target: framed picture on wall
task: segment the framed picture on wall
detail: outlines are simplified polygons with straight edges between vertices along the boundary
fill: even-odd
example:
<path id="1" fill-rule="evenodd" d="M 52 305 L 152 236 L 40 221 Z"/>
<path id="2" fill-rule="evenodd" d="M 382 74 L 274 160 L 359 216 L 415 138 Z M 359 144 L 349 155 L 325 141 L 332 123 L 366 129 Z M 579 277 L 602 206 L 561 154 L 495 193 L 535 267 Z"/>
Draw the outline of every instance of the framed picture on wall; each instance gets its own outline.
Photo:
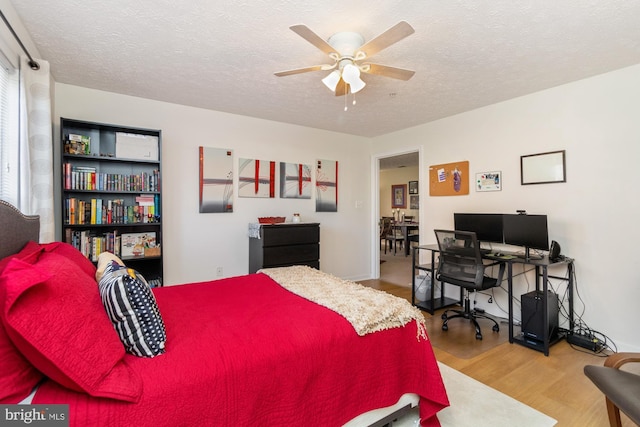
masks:
<path id="1" fill-rule="evenodd" d="M 410 209 L 417 210 L 419 209 L 419 196 L 417 195 L 410 195 Z"/>
<path id="2" fill-rule="evenodd" d="M 418 181 L 409 181 L 408 186 L 408 191 L 410 195 L 413 194 L 418 194 L 419 192 Z"/>
<path id="3" fill-rule="evenodd" d="M 392 199 L 392 208 L 406 208 L 406 204 L 407 184 L 401 184 L 399 185 L 392 185 L 391 197 Z"/>
<path id="4" fill-rule="evenodd" d="M 566 176 L 565 167 L 566 169 L 565 153 L 564 149 L 559 151 L 549 152 L 521 156 L 521 185 L 537 184 L 558 183 L 566 182 Z"/>

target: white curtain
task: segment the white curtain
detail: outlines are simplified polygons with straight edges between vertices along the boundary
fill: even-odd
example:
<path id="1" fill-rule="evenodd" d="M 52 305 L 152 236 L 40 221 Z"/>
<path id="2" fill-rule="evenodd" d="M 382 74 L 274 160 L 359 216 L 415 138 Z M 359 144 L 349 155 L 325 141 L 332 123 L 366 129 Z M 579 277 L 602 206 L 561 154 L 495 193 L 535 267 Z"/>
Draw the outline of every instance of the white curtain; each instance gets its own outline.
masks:
<path id="1" fill-rule="evenodd" d="M 40 66 L 40 70 L 32 70 L 26 57 L 21 57 L 20 103 L 21 107 L 20 118 L 21 123 L 20 148 L 20 187 L 19 208 L 24 214 L 36 214 L 40 216 L 40 242 L 45 243 L 55 241 L 54 199 L 53 188 L 53 151 L 51 105 L 49 63 L 43 60 L 35 59 Z"/>

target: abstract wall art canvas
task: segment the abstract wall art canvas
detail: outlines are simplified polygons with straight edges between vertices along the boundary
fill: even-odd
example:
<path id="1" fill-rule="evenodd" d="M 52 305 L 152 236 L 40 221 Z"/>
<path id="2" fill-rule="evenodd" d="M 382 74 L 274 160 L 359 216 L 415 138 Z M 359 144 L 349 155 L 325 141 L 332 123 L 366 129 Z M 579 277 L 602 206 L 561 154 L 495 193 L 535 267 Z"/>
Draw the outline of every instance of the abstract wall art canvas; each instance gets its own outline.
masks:
<path id="1" fill-rule="evenodd" d="M 311 199 L 311 169 L 309 165 L 293 163 L 288 163 L 280 162 L 280 198 Z"/>
<path id="2" fill-rule="evenodd" d="M 261 160 L 239 158 L 238 185 L 238 197 L 265 198 L 275 198 L 275 166 L 276 162 Z"/>
<path id="3" fill-rule="evenodd" d="M 316 212 L 337 212 L 338 198 L 338 162 L 330 160 L 317 160 L 316 167 Z"/>
<path id="4" fill-rule="evenodd" d="M 213 148 L 200 146 L 199 151 L 199 197 L 200 213 L 224 213 L 233 212 L 233 151 L 228 149 Z"/>

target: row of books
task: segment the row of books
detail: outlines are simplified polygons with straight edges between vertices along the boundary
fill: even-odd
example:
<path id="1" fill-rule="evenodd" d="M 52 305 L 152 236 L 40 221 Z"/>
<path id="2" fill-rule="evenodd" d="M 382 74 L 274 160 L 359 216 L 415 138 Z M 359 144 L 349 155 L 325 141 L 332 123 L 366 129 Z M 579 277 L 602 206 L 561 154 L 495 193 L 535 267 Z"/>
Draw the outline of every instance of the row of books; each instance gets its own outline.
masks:
<path id="1" fill-rule="evenodd" d="M 109 199 L 93 198 L 89 200 L 85 200 L 72 197 L 65 200 L 64 224 L 71 225 L 89 224 L 93 225 L 108 224 L 130 224 L 158 222 L 160 217 L 159 200 L 159 195 L 148 195 L 142 194 L 136 197 L 136 203 L 127 205 L 124 199 Z"/>
<path id="2" fill-rule="evenodd" d="M 65 241 L 73 246 L 81 252 L 86 257 L 96 263 L 99 255 L 103 252 L 111 252 L 117 256 L 121 256 L 121 237 L 116 230 L 99 235 L 95 235 L 91 231 L 85 230 L 82 231 L 66 229 Z"/>
<path id="3" fill-rule="evenodd" d="M 95 167 L 79 166 L 74 166 L 68 162 L 64 164 L 64 184 L 65 190 L 85 190 L 108 191 L 139 191 L 160 192 L 160 174 L 158 169 L 151 172 L 143 172 L 139 174 L 122 174 L 98 173 Z"/>

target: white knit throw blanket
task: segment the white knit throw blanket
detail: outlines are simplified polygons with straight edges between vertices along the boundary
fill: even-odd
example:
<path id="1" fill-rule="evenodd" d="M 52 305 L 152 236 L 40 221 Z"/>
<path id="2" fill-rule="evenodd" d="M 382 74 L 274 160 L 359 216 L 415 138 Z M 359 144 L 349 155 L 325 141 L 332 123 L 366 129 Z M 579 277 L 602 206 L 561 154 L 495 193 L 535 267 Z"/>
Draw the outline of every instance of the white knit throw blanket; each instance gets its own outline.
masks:
<path id="1" fill-rule="evenodd" d="M 415 319 L 419 338 L 427 339 L 426 328 L 424 318 L 420 310 L 414 307 L 406 300 L 376 289 L 369 288 L 351 281 L 341 279 L 307 266 L 284 267 L 261 269 L 258 273 L 264 273 L 290 292 L 330 309 L 339 314 L 349 321 L 360 336 L 377 331 L 403 326 Z"/>

